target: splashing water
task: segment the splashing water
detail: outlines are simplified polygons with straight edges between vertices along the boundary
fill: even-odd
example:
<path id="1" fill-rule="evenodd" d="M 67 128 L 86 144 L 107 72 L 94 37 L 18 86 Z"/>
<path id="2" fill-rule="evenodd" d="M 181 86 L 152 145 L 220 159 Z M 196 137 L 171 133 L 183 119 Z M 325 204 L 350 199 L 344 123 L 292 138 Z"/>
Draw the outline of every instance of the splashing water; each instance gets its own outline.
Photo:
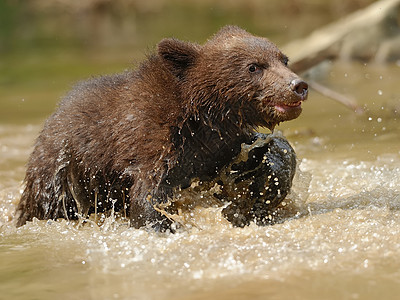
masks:
<path id="1" fill-rule="evenodd" d="M 0 285 L 1 293 L 9 299 L 29 294 L 42 299 L 51 298 L 60 293 L 77 297 L 88 295 L 93 298 L 116 299 L 166 299 L 174 297 L 180 299 L 197 299 L 195 295 L 227 299 L 234 295 L 238 300 L 259 295 L 280 295 L 281 299 L 294 296 L 296 290 L 309 299 L 318 299 L 322 290 L 339 289 L 337 293 L 324 299 L 335 299 L 343 288 L 344 294 L 365 299 L 386 291 L 386 287 L 399 291 L 400 272 L 398 256 L 400 249 L 400 167 L 398 156 L 379 156 L 375 161 L 302 159 L 291 193 L 285 201 L 286 205 L 279 212 L 284 221 L 271 226 L 260 227 L 253 224 L 244 228 L 234 228 L 221 215 L 221 207 L 197 207 L 189 216 L 197 226 L 183 228 L 175 234 L 160 234 L 150 231 L 133 229 L 115 219 L 106 219 L 100 227 L 92 221 L 82 226 L 64 221 L 35 221 L 17 229 L 7 222 L 20 194 L 18 183 L 14 178 L 13 188 L 1 187 L 1 240 L 0 244 L 1 274 L 8 274 Z M 377 283 L 379 287 L 375 293 L 371 291 Z M 33 282 L 25 285 L 23 291 L 19 287 L 26 282 Z"/>

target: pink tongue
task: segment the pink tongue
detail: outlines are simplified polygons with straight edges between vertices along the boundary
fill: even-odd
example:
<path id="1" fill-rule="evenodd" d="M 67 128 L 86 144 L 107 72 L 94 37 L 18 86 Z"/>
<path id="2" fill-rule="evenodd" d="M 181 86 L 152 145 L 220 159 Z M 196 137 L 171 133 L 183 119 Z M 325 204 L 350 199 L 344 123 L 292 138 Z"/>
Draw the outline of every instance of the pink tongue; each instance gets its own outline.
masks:
<path id="1" fill-rule="evenodd" d="M 301 106 L 301 102 L 296 102 L 298 103 L 294 103 L 291 105 L 286 105 L 282 104 L 278 105 L 275 105 L 275 109 L 281 112 L 286 112 L 288 110 L 292 108 L 296 108 L 300 106 Z"/>

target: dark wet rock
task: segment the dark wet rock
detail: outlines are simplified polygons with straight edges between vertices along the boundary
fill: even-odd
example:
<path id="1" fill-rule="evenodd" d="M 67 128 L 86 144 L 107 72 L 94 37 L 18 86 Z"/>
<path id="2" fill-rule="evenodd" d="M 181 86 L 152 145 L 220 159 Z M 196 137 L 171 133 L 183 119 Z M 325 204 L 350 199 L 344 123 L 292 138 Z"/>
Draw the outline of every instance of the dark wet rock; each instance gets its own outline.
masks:
<path id="1" fill-rule="evenodd" d="M 242 148 L 240 153 L 237 158 L 224 169 L 218 179 L 222 187 L 222 198 L 226 201 L 232 202 L 222 212 L 226 218 L 236 226 L 246 226 L 250 221 L 254 221 L 260 225 L 264 225 L 270 223 L 270 215 L 273 209 L 277 207 L 285 198 L 290 191 L 296 168 L 296 156 L 293 149 L 285 138 L 277 135 L 256 134 L 251 144 L 242 144 Z"/>

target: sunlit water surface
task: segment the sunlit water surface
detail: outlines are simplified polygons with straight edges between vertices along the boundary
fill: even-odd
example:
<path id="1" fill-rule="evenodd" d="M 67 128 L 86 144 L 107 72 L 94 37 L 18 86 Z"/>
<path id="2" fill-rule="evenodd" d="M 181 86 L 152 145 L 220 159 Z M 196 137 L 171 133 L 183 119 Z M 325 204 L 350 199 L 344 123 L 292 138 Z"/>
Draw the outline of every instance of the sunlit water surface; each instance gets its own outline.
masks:
<path id="1" fill-rule="evenodd" d="M 272 226 L 260 227 L 253 224 L 244 228 L 233 228 L 221 217 L 220 208 L 197 208 L 191 215 L 193 226 L 187 226 L 174 234 L 160 234 L 150 231 L 132 229 L 122 222 L 108 219 L 100 226 L 90 222 L 82 226 L 64 221 L 35 221 L 16 229 L 12 224 L 13 213 L 20 196 L 26 161 L 42 124 L 24 125 L 0 124 L 0 299 L 292 299 L 398 299 L 400 288 L 400 133 L 398 124 L 400 95 L 398 83 L 400 68 L 396 65 L 385 67 L 367 67 L 361 64 L 349 64 L 330 67 L 319 80 L 340 91 L 353 96 L 361 103 L 365 103 L 365 114 L 358 115 L 312 91 L 301 118 L 280 127 L 297 151 L 299 162 L 299 170 L 286 206 L 278 214 L 282 221 Z"/>

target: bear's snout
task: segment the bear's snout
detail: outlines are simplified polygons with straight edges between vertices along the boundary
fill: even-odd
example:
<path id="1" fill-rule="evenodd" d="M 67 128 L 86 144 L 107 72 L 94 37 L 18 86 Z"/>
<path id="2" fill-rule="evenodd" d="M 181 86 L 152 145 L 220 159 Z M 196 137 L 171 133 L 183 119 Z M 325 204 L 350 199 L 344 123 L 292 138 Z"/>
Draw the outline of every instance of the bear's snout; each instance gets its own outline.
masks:
<path id="1" fill-rule="evenodd" d="M 293 92 L 302 100 L 306 100 L 307 99 L 308 91 L 308 84 L 304 81 L 303 80 L 298 78 L 299 79 L 295 79 L 290 82 L 290 87 Z"/>

